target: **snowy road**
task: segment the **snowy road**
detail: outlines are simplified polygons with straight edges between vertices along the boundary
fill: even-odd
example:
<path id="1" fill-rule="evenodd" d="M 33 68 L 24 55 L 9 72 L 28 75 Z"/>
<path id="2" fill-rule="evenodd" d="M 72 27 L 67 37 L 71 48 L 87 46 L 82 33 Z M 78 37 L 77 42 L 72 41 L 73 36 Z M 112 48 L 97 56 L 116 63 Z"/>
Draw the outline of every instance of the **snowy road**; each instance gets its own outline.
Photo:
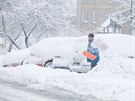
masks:
<path id="1" fill-rule="evenodd" d="M 97 99 L 91 96 L 83 96 L 75 94 L 71 92 L 62 90 L 63 89 L 53 88 L 49 89 L 47 88 L 46 90 L 42 91 L 40 91 L 28 88 L 25 84 L 20 84 L 16 82 L 13 83 L 13 82 L 4 81 L 0 79 L 0 101 L 98 101 Z"/>
<path id="2" fill-rule="evenodd" d="M 39 94 L 37 94 L 33 92 L 31 91 L 33 90 L 28 90 L 22 87 L 18 87 L 18 85 L 15 87 L 16 86 L 5 82 L 1 82 L 0 87 L 1 91 L 0 89 L 0 101 L 55 101 L 48 98 L 45 97 L 47 96 L 43 96 Z M 24 85 L 19 85 L 22 86 Z"/>

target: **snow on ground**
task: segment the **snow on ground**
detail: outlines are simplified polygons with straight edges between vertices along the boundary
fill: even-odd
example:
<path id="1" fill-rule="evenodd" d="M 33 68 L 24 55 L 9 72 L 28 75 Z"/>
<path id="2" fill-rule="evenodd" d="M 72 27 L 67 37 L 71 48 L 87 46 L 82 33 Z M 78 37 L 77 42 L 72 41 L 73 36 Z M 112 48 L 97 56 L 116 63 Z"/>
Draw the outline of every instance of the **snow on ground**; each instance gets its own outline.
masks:
<path id="1" fill-rule="evenodd" d="M 100 100 L 110 100 L 115 101 L 113 100 L 124 101 L 134 101 L 135 99 L 135 58 L 128 58 L 128 56 L 134 56 L 134 41 L 133 43 L 134 38 L 133 36 L 117 34 L 107 35 L 96 35 L 95 40 L 95 47 L 97 47 L 100 49 L 100 53 L 101 59 L 98 65 L 92 70 L 87 73 L 82 73 L 70 72 L 69 70 L 45 68 L 37 66 L 33 64 L 28 64 L 16 67 L 6 67 L 0 68 L 0 79 L 4 79 L 10 81 L 16 81 L 24 83 L 28 85 L 28 87 L 39 90 L 43 90 L 47 87 L 51 87 L 58 88 L 62 89 L 66 91 L 70 91 L 80 95 L 91 96 L 95 97 Z M 70 51 L 71 47 L 73 48 L 73 44 L 75 44 L 75 42 L 80 42 L 79 44 L 75 49 L 79 49 L 80 51 L 86 47 L 87 45 L 87 37 L 79 37 L 72 45 L 71 40 L 75 40 L 72 38 L 67 38 L 67 42 L 61 42 L 66 43 L 70 42 L 69 43 L 71 44 L 65 44 L 67 50 L 69 46 L 70 48 L 67 52 L 66 50 L 67 54 L 61 53 L 64 54 L 63 56 L 68 57 L 69 53 L 73 51 Z M 33 46 L 36 49 L 30 52 L 36 53 L 40 56 L 41 55 L 43 56 L 47 54 L 51 54 L 48 52 L 53 52 L 52 49 L 56 50 L 58 53 L 58 51 L 48 44 L 48 47 L 51 47 L 49 51 L 49 49 L 44 49 L 44 46 L 45 48 L 48 41 L 45 40 L 45 39 Z M 55 45 L 53 41 L 55 38 L 49 39 L 50 38 L 46 39 L 48 40 Z M 62 38 L 56 38 L 56 41 L 56 42 L 60 40 Z M 78 46 L 80 46 L 81 46 L 81 41 L 83 45 L 80 49 Z M 60 53 L 62 51 L 61 47 L 56 48 L 61 49 Z M 56 46 L 59 46 L 58 42 Z M 45 52 L 44 54 L 44 50 L 46 50 Z M 6 57 L 7 59 L 8 61 L 8 57 Z M 40 48 L 37 47 L 39 46 Z M 38 53 L 41 52 L 40 54 Z"/>
<path id="2" fill-rule="evenodd" d="M 55 101 L 53 100 L 48 99 L 50 98 L 44 98 L 46 97 L 39 95 L 41 94 L 37 95 L 39 94 L 34 94 L 31 90 L 31 92 L 27 90 L 25 92 L 24 88 L 23 90 L 21 89 L 17 89 L 13 87 L 10 87 L 8 84 L 8 86 L 4 84 L 0 84 L 1 91 L 0 96 L 1 101 L 10 101 L 8 100 L 13 101 Z"/>

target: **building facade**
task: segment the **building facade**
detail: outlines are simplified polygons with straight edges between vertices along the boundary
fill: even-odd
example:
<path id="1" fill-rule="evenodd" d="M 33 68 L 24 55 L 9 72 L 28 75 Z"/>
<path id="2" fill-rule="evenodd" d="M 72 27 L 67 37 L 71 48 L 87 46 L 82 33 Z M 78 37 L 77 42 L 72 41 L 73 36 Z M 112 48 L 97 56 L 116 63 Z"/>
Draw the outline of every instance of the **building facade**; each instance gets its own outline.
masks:
<path id="1" fill-rule="evenodd" d="M 108 19 L 111 14 L 111 12 L 115 12 L 116 10 L 120 10 L 124 9 L 121 7 L 123 6 L 118 3 L 114 2 L 110 2 L 110 0 L 77 0 L 77 25 L 81 32 L 85 32 L 86 31 L 95 33 L 100 32 L 99 28 L 100 29 L 101 29 L 101 25 Z M 126 30 L 122 28 L 122 30 L 118 29 L 118 33 L 125 33 L 123 32 L 127 33 L 128 32 L 130 34 L 131 29 L 126 29 Z M 102 28 L 101 32 L 103 32 L 103 30 Z M 111 31 L 109 32 L 113 32 L 115 31 Z"/>

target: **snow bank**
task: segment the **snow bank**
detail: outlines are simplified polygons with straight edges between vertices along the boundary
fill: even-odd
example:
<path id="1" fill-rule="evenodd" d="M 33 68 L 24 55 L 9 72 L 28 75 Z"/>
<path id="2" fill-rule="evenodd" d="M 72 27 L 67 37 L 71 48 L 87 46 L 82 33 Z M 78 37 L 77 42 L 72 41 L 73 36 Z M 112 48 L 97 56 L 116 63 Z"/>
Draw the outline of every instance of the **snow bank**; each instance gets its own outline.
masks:
<path id="1" fill-rule="evenodd" d="M 63 89 L 66 93 L 66 91 L 70 91 L 84 96 L 93 96 L 100 100 L 105 100 L 132 101 L 134 98 L 134 78 L 135 74 L 132 62 L 134 60 L 128 60 L 127 62 L 122 60 L 118 62 L 116 62 L 116 58 L 106 59 L 104 58 L 102 62 L 95 68 L 87 73 L 83 73 L 81 74 L 73 72 L 71 72 L 67 70 L 59 69 L 55 69 L 43 68 L 32 64 L 15 67 L 11 69 L 12 68 L 7 68 L 1 69 L 1 77 L 5 79 L 5 80 L 16 81 L 22 82 L 28 85 L 28 87 L 33 88 L 31 89 L 43 90 L 47 88 L 53 88 L 51 87 Z"/>
<path id="2" fill-rule="evenodd" d="M 131 56 L 135 56 L 135 36 L 128 35 L 116 34 L 110 34 L 100 35 L 100 34 L 96 36 L 97 42 L 100 43 L 105 43 L 108 47 L 106 54 L 109 55 L 118 55 L 126 57 Z M 101 48 L 102 48 L 102 45 L 98 46 Z"/>

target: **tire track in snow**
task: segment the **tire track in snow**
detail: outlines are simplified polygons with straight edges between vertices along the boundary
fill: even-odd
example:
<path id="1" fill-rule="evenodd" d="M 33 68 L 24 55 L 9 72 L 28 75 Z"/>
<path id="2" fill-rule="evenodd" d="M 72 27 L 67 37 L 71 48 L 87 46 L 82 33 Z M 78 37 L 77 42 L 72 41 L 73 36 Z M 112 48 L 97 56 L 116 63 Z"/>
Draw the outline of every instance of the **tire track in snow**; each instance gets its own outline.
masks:
<path id="1" fill-rule="evenodd" d="M 54 87 L 49 88 L 47 87 L 43 90 L 35 90 L 27 87 L 27 85 L 22 83 L 17 82 L 13 82 L 7 81 L 0 79 L 1 82 L 0 83 L 1 87 L 4 88 L 9 87 L 10 91 L 12 89 L 17 90 L 21 92 L 23 92 L 27 95 L 33 96 L 31 97 L 37 96 L 38 99 L 39 97 L 38 101 L 99 101 L 99 100 L 92 96 L 87 96 L 79 95 L 69 91 L 66 91 L 66 90 Z M 29 97 L 24 100 L 25 97 L 23 97 L 23 100 L 18 100 L 21 101 L 35 101 L 37 100 L 33 100 L 31 99 L 33 98 Z M 10 101 L 6 98 L 2 98 L 5 96 L 4 95 L 0 96 L 1 100 L 2 99 L 1 101 Z M 46 99 L 47 100 L 42 100 L 42 99 Z M 11 97 L 13 96 L 11 93 Z M 2 89 L 3 91 L 5 90 L 3 89 Z M 20 98 L 22 97 L 20 96 L 19 96 Z"/>

